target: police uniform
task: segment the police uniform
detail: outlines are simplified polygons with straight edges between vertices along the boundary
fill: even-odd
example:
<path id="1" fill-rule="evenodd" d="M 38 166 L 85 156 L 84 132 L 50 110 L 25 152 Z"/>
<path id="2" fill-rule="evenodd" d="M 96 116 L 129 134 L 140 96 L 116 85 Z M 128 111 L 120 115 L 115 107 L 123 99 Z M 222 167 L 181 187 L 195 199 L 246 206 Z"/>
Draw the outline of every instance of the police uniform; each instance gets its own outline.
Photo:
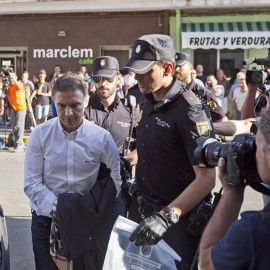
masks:
<path id="1" fill-rule="evenodd" d="M 194 81 L 193 80 L 188 88 L 195 93 L 197 97 L 198 97 L 203 101 L 204 101 L 209 109 L 210 114 L 213 122 L 216 122 L 220 120 L 224 117 L 226 117 L 225 113 L 224 113 L 222 108 L 219 106 L 216 98 L 213 93 L 209 90 L 205 88 L 201 89 L 201 87 Z"/>
<path id="2" fill-rule="evenodd" d="M 151 95 L 145 95 L 145 99 L 140 104 L 140 112 L 138 118 L 136 130 L 136 144 L 139 158 L 136 169 L 136 179 L 138 190 L 138 194 L 142 195 L 142 198 L 151 204 L 144 204 L 145 208 L 140 206 L 136 200 L 133 200 L 130 211 L 130 218 L 138 223 L 142 220 L 142 216 L 146 217 L 152 215 L 153 211 L 159 211 L 179 196 L 185 189 L 195 178 L 195 174 L 192 166 L 198 164 L 194 156 L 194 151 L 197 146 L 195 139 L 201 136 L 210 136 L 210 125 L 199 99 L 195 96 L 193 92 L 187 90 L 183 83 L 174 78 L 174 84 L 167 94 L 173 101 L 167 103 L 166 108 L 162 110 L 162 106 L 159 107 L 160 112 L 155 111 L 156 103 Z M 199 243 L 199 238 L 191 235 L 185 231 L 188 220 L 188 214 L 180 217 L 180 221 L 166 232 L 164 239 L 179 255 L 187 260 L 192 262 Z M 183 94 L 178 94 L 183 90 Z M 137 211 L 140 209 L 141 214 Z"/>
<path id="3" fill-rule="evenodd" d="M 97 125 L 104 128 L 110 132 L 116 144 L 119 153 L 121 153 L 123 148 L 123 144 L 129 134 L 130 126 L 132 118 L 135 126 L 136 122 L 136 113 L 133 113 L 131 108 L 128 105 L 126 100 L 121 99 L 116 95 L 115 103 L 107 107 L 104 106 L 97 94 L 95 91 L 90 97 L 89 103 L 85 110 L 85 118 Z"/>
<path id="4" fill-rule="evenodd" d="M 136 99 L 137 106 L 139 104 L 141 99 L 143 99 L 144 95 L 140 90 L 138 86 L 138 84 L 136 84 L 134 85 L 128 89 L 127 95 L 126 95 L 127 97 L 131 95 L 135 97 Z"/>
<path id="5" fill-rule="evenodd" d="M 131 130 L 130 125 L 134 126 L 136 123 L 136 109 L 129 106 L 127 99 L 120 99 L 116 93 L 114 102 L 108 106 L 104 106 L 97 93 L 98 89 L 90 96 L 89 103 L 85 110 L 85 118 L 110 132 L 115 142 L 119 153 L 121 153 L 123 149 L 123 145 Z M 121 193 L 118 196 L 115 200 L 108 218 L 105 225 L 99 235 L 93 250 L 93 256 L 94 256 L 97 269 L 102 269 L 103 264 L 110 236 L 111 231 L 116 220 L 119 215 L 125 216 L 125 203 Z M 119 70 L 119 65 L 117 59 L 111 56 L 101 56 L 94 60 L 92 68 L 93 69 L 92 76 L 93 78 L 97 77 L 114 78 Z M 98 180 L 108 175 L 108 169 L 105 168 L 104 164 L 101 164 L 101 168 Z"/>
<path id="6" fill-rule="evenodd" d="M 199 165 L 194 156 L 197 144 L 195 139 L 201 136 L 210 136 L 211 128 L 211 120 L 207 118 L 201 102 L 192 91 L 188 90 L 184 84 L 175 77 L 171 77 L 172 63 L 175 56 L 174 42 L 170 36 L 157 34 L 143 36 L 136 40 L 133 45 L 131 57 L 124 68 L 136 73 L 140 89 L 147 94 L 140 104 L 140 111 L 137 122 L 136 131 L 136 144 L 138 156 L 136 171 L 137 190 L 132 188 L 134 199 L 131 204 L 130 213 L 130 219 L 140 223 L 132 233 L 130 239 L 138 245 L 156 244 L 162 237 L 182 258 L 181 264 L 177 264 L 177 269 L 185 270 L 190 269 L 199 243 L 199 238 L 190 234 L 185 230 L 188 222 L 188 214 L 182 214 L 178 222 L 179 214 L 167 207 L 172 203 L 179 209 L 176 199 L 195 180 L 200 180 L 201 176 L 196 176 L 192 166 Z M 152 87 L 156 83 L 160 83 L 160 89 Z M 157 101 L 153 98 L 163 97 L 161 101 Z M 163 215 L 163 211 L 169 215 L 168 219 Z M 193 195 L 199 200 L 204 198 Z M 210 191 L 208 187 L 204 187 L 205 191 Z M 161 90 L 157 95 L 153 92 Z M 205 175 L 212 175 L 206 171 Z M 192 198 L 187 199 L 190 203 Z"/>

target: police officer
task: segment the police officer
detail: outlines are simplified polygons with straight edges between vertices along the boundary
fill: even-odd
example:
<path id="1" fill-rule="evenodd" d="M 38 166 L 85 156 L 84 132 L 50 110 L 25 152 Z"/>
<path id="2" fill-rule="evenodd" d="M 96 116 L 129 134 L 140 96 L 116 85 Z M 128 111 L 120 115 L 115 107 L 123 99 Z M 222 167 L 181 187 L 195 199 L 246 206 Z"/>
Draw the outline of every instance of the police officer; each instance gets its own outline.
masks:
<path id="1" fill-rule="evenodd" d="M 199 168 L 194 156 L 194 151 L 197 145 L 195 139 L 200 136 L 210 136 L 210 125 L 200 101 L 192 92 L 187 90 L 183 84 L 173 76 L 173 72 L 175 64 L 175 52 L 173 40 L 170 36 L 154 34 L 143 36 L 136 40 L 132 49 L 132 56 L 124 68 L 136 72 L 135 78 L 138 82 L 140 90 L 145 94 L 145 98 L 140 104 L 140 110 L 136 130 L 136 143 L 137 149 L 125 157 L 132 162 L 138 158 L 136 173 L 137 190 L 133 189 L 135 198 L 132 202 L 130 212 L 130 218 L 140 224 L 134 231 L 129 239 L 137 245 L 149 245 L 156 244 L 162 237 L 183 259 L 177 269 L 190 269 L 200 239 L 185 231 L 188 219 L 188 213 L 201 201 L 207 196 L 214 186 L 215 176 L 214 169 Z"/>
<path id="2" fill-rule="evenodd" d="M 186 84 L 189 90 L 193 91 L 198 97 L 206 103 L 209 109 L 211 117 L 213 122 L 218 122 L 227 121 L 228 119 L 223 111 L 223 109 L 219 106 L 216 98 L 211 91 L 207 90 L 205 87 L 203 88 L 199 85 L 193 80 L 192 79 L 191 74 L 190 74 L 192 69 L 191 58 L 189 54 L 180 52 L 175 54 L 176 63 L 175 74 L 178 79 Z"/>
<path id="3" fill-rule="evenodd" d="M 120 155 L 123 151 L 123 147 L 132 130 L 131 127 L 136 124 L 137 113 L 136 112 L 136 100 L 134 104 L 129 104 L 127 99 L 120 99 L 116 93 L 117 85 L 121 79 L 121 75 L 119 71 L 119 64 L 117 58 L 110 56 L 101 56 L 96 58 L 92 67 L 92 77 L 95 83 L 96 91 L 90 95 L 89 103 L 85 110 L 85 115 L 86 119 L 99 126 L 104 128 L 110 132 L 117 146 Z M 101 270 L 105 256 L 110 235 L 113 225 L 118 215 L 125 216 L 125 204 L 121 192 L 115 202 L 112 211 L 104 229 L 100 236 L 96 246 L 96 254 L 99 266 Z M 130 164 L 124 160 L 122 160 L 122 170 L 129 169 Z"/>
<path id="4" fill-rule="evenodd" d="M 134 111 L 132 107 L 128 102 L 128 100 L 120 99 L 116 94 L 117 84 L 121 79 L 118 60 L 114 57 L 110 56 L 101 56 L 94 60 L 92 75 L 97 90 L 91 95 L 88 106 L 85 111 L 85 117 L 90 121 L 104 128 L 110 132 L 117 146 L 119 153 L 121 153 L 123 149 L 123 144 L 129 134 L 131 121 L 134 123 L 136 122 L 136 110 Z"/>

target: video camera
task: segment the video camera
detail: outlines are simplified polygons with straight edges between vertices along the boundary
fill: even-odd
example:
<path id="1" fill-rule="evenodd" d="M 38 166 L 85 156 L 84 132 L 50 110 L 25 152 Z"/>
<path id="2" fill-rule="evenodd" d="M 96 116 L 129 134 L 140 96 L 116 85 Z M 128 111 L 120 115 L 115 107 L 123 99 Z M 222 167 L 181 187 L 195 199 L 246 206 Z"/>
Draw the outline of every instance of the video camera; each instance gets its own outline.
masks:
<path id="1" fill-rule="evenodd" d="M 3 89 L 5 93 L 7 92 L 7 88 L 9 84 L 9 77 L 8 77 L 11 72 L 13 72 L 13 69 L 11 67 L 7 66 L 6 67 L 2 67 L 1 70 L 1 77 L 3 77 L 2 83 L 3 85 Z"/>
<path id="2" fill-rule="evenodd" d="M 3 77 L 8 77 L 10 72 L 13 72 L 13 69 L 11 67 L 7 66 L 4 67 L 3 68 L 2 66 L 1 71 L 3 75 Z"/>
<path id="3" fill-rule="evenodd" d="M 242 63 L 245 65 L 255 64 L 259 65 L 264 66 L 264 69 L 260 70 L 248 70 L 246 76 L 246 82 L 249 83 L 259 84 L 263 86 L 260 87 L 260 91 L 264 94 L 268 95 L 269 96 L 270 85 L 270 81 L 266 81 L 267 77 L 269 77 L 270 74 L 267 74 L 267 68 L 265 67 L 270 67 L 270 47 L 268 50 L 268 56 L 264 58 L 259 58 L 247 59 Z"/>

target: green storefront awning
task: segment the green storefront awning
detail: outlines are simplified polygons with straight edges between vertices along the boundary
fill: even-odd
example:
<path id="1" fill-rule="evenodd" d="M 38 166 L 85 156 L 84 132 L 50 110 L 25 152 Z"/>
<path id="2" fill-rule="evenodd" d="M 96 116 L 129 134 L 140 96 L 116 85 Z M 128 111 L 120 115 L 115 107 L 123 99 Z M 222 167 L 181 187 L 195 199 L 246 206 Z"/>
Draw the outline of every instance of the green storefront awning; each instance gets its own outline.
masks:
<path id="1" fill-rule="evenodd" d="M 243 49 L 255 48 L 262 49 L 260 48 L 270 47 L 270 22 L 224 22 L 220 23 L 184 23 L 181 25 L 182 37 L 182 48 L 188 48 L 195 49 L 197 48 L 208 49 L 212 48 L 221 49 L 225 48 L 230 49 L 242 48 Z"/>

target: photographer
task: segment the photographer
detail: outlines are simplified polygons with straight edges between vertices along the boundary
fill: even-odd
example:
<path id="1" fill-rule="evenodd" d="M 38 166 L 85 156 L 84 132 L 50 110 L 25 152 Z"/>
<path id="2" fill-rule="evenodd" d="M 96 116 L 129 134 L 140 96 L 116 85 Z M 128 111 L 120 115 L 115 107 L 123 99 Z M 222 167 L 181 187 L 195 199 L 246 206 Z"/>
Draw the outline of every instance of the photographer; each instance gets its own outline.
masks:
<path id="1" fill-rule="evenodd" d="M 14 152 L 23 152 L 24 150 L 24 144 L 23 140 L 25 121 L 26 112 L 27 108 L 26 99 L 26 91 L 25 87 L 22 82 L 18 81 L 17 76 L 14 72 L 9 72 L 9 81 L 10 83 L 7 88 L 7 97 L 11 107 L 11 123 L 13 131 L 14 137 Z"/>
<path id="2" fill-rule="evenodd" d="M 265 207 L 263 211 L 258 212 L 254 211 L 245 212 L 241 214 L 241 219 L 237 221 L 244 195 L 244 186 L 236 186 L 230 185 L 226 182 L 227 172 L 235 174 L 239 169 L 230 152 L 227 154 L 227 166 L 224 159 L 220 157 L 219 164 L 219 177 L 222 183 L 224 193 L 214 213 L 203 234 L 200 246 L 200 251 L 199 264 L 201 270 L 208 269 L 268 269 L 270 264 L 270 245 L 268 240 L 270 237 L 269 217 L 270 219 L 270 203 Z M 261 114 L 259 129 L 256 135 L 256 156 L 257 170 L 261 178 L 264 183 L 270 183 L 270 110 L 265 108 Z"/>

